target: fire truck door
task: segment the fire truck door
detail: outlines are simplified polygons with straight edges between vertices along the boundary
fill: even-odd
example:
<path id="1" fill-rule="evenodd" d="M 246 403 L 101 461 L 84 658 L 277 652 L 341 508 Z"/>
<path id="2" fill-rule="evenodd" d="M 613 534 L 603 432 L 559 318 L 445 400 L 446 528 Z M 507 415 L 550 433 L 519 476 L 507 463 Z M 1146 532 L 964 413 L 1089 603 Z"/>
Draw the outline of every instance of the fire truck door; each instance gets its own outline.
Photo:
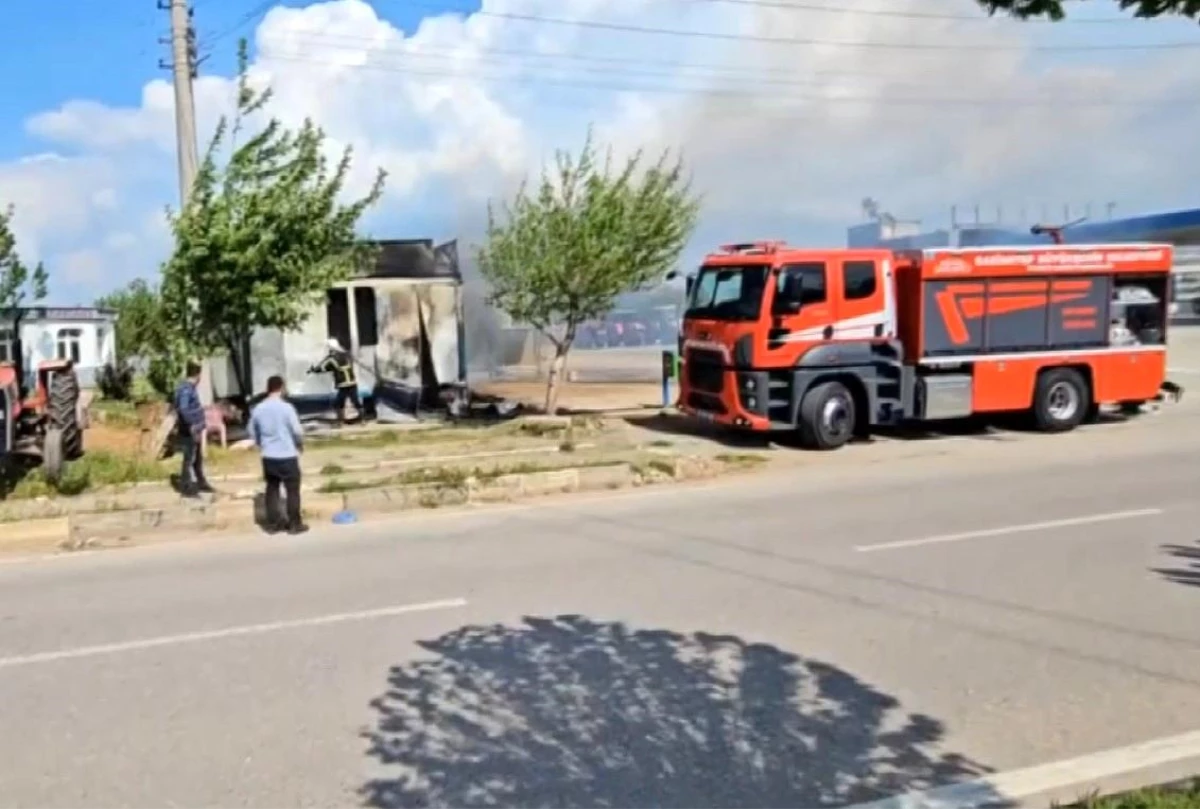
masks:
<path id="1" fill-rule="evenodd" d="M 886 292 L 887 286 L 884 282 L 879 264 L 874 258 L 835 261 L 830 287 L 834 304 L 834 340 L 858 340 L 882 337 L 891 330 L 891 320 Z"/>
<path id="2" fill-rule="evenodd" d="M 784 265 L 776 275 L 772 309 L 772 342 L 787 343 L 820 341 L 834 339 L 834 316 L 828 280 L 828 269 L 825 262 L 804 262 Z"/>

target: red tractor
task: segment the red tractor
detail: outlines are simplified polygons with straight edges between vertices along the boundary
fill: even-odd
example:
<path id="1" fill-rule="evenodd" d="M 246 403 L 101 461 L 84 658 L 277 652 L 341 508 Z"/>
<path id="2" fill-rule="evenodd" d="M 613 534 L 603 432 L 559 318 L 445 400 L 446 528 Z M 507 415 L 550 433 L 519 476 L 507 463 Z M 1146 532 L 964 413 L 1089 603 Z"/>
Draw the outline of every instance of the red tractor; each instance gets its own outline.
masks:
<path id="1" fill-rule="evenodd" d="M 65 462 L 80 457 L 83 453 L 82 419 L 80 412 L 80 388 L 77 375 L 70 360 L 61 359 L 42 362 L 38 365 L 35 391 L 23 397 L 17 368 L 9 364 L 0 364 L 0 463 L 14 462 L 42 466 L 48 479 L 54 482 L 60 478 Z"/>

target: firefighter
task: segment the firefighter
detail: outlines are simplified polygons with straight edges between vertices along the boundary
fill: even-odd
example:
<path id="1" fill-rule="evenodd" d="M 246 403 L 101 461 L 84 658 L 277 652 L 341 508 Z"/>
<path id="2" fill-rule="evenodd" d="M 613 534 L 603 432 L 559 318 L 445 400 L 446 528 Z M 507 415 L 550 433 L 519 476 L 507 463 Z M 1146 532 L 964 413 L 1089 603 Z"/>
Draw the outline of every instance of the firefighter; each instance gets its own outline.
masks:
<path id="1" fill-rule="evenodd" d="M 339 424 L 345 424 L 344 408 L 347 402 L 351 402 L 358 413 L 360 419 L 364 419 L 364 413 L 358 389 L 353 356 L 341 346 L 337 339 L 330 338 L 327 343 L 328 353 L 323 360 L 309 369 L 309 373 L 332 373 L 336 393 L 335 408 Z"/>

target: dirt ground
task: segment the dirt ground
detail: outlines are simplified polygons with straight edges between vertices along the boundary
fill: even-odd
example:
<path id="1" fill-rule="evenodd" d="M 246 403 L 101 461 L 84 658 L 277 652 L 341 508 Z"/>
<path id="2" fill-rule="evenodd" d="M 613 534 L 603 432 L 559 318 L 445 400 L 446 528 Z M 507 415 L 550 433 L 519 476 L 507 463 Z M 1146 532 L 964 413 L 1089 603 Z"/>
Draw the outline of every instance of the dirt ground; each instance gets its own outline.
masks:
<path id="1" fill-rule="evenodd" d="M 86 430 L 84 436 L 84 449 L 91 452 L 102 451 L 124 454 L 136 453 L 139 447 L 140 433 L 137 429 L 129 426 L 100 424 L 93 423 Z"/>
<path id="2" fill-rule="evenodd" d="M 560 408 L 575 412 L 597 412 L 632 409 L 662 407 L 661 384 L 640 382 L 624 383 L 565 382 L 561 388 L 558 403 Z M 474 386 L 475 390 L 483 394 L 499 396 L 540 408 L 544 402 L 545 392 L 545 383 L 541 381 L 490 381 Z"/>

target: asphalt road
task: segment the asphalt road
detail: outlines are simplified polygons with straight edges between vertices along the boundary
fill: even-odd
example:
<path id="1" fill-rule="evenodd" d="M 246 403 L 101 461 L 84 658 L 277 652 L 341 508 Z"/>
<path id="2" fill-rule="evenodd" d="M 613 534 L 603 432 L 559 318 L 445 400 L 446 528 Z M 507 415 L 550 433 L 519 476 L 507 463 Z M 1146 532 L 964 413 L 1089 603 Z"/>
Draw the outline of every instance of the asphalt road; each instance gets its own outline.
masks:
<path id="1" fill-rule="evenodd" d="M 1200 726 L 1199 431 L 1166 417 L 1057 437 L 1002 441 L 913 442 L 822 456 L 780 473 L 700 486 L 551 501 L 477 513 L 433 513 L 388 523 L 322 528 L 302 540 L 230 540 L 0 565 L 0 803 L 9 806 L 777 806 L 833 806 L 1181 732 Z"/>

